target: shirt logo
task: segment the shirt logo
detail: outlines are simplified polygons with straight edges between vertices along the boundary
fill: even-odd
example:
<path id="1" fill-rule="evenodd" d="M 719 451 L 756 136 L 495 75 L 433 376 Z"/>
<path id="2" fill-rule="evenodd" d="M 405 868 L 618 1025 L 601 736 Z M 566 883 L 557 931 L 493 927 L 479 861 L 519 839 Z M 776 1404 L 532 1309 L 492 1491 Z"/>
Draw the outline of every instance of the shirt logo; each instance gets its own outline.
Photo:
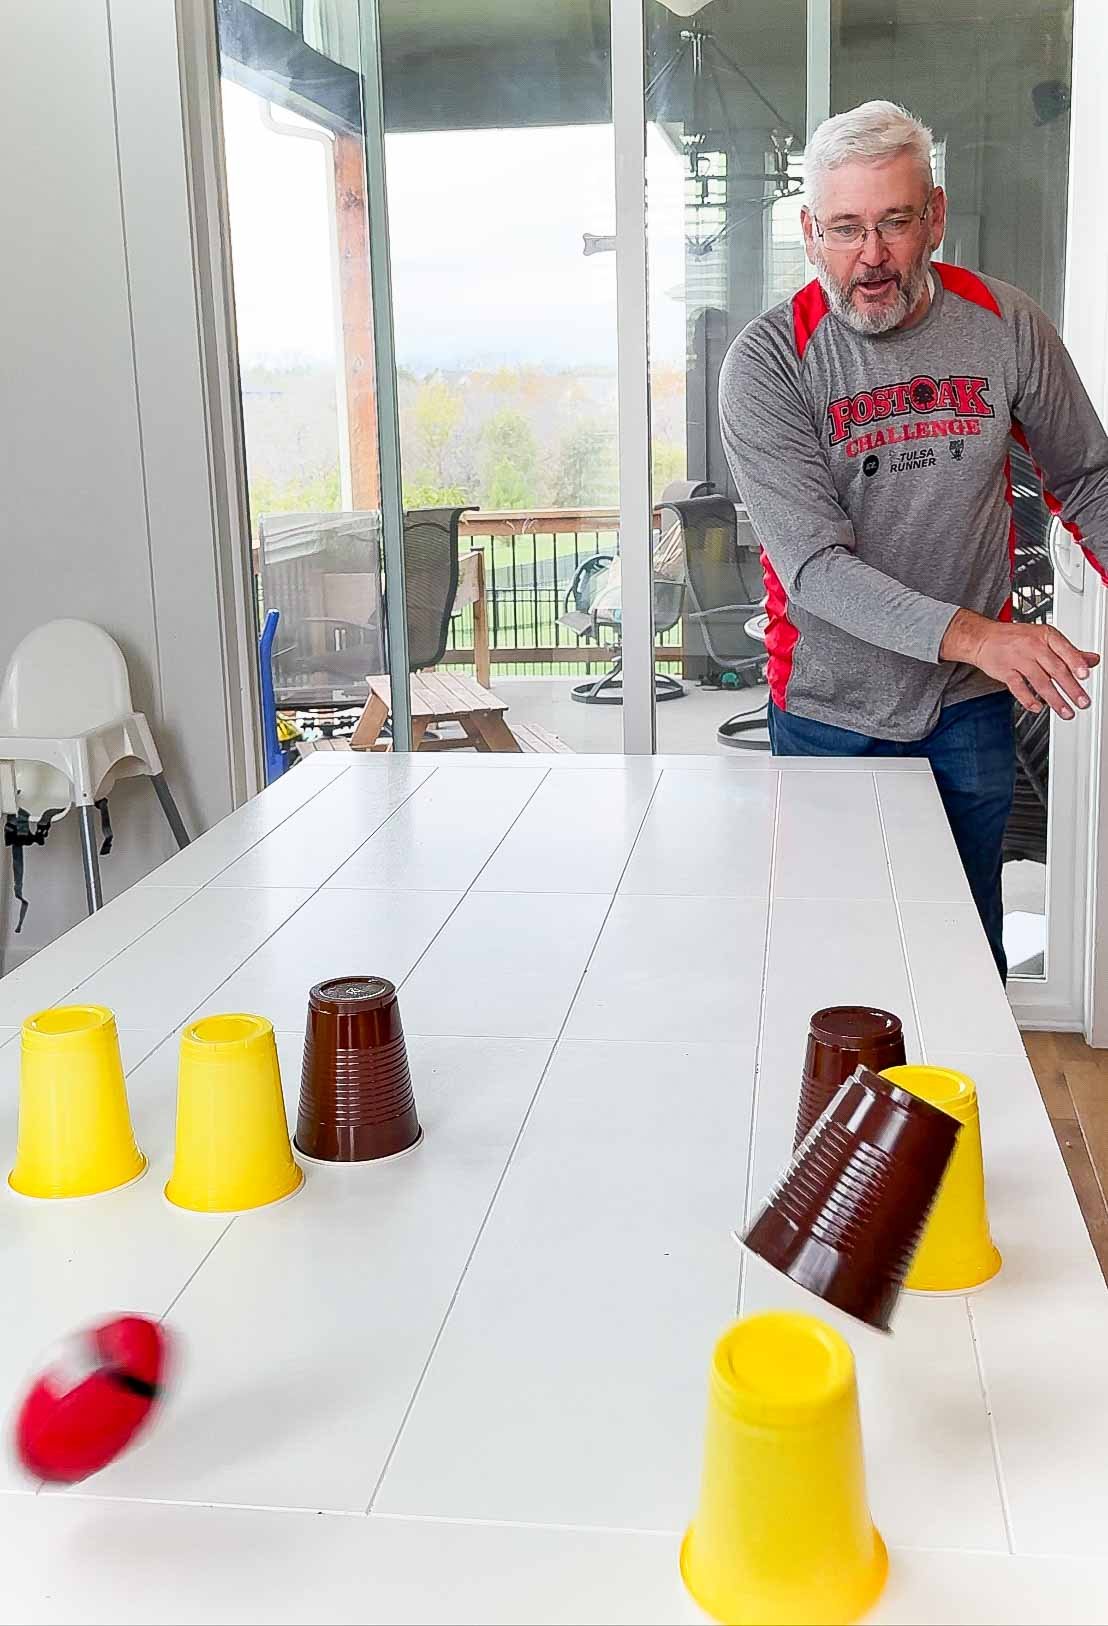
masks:
<path id="1" fill-rule="evenodd" d="M 927 375 L 918 375 L 913 378 L 835 399 L 829 406 L 830 442 L 833 446 L 848 438 L 853 426 L 863 426 L 886 418 L 943 411 L 956 412 L 960 418 L 994 417 L 994 410 L 984 394 L 991 387 L 987 377 L 953 376 L 937 380 Z"/>
<path id="2" fill-rule="evenodd" d="M 961 461 L 964 453 L 964 440 L 959 438 L 948 441 L 948 448 L 951 458 L 956 461 Z"/>

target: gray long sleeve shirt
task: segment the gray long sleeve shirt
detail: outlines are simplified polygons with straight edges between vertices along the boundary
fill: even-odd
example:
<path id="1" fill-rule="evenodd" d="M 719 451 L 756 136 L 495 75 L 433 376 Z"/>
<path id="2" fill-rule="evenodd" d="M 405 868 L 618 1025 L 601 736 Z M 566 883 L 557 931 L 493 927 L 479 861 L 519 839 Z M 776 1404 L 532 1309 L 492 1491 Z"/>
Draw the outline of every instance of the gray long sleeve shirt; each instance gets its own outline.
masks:
<path id="1" fill-rule="evenodd" d="M 1025 294 L 1001 282 L 934 262 L 931 308 L 916 326 L 878 336 L 860 335 L 833 314 L 817 281 L 749 324 L 729 348 L 720 376 L 721 427 L 731 469 L 762 547 L 770 622 L 768 679 L 775 704 L 800 716 L 900 742 L 920 739 L 936 725 L 941 708 L 1003 687 L 974 667 L 939 661 L 940 644 L 957 607 L 1001 619 L 1009 614 L 1014 535 L 1008 456 L 1011 434 L 1027 445 L 1067 525 L 1103 577 L 1108 559 L 1108 438 L 1052 323 Z"/>

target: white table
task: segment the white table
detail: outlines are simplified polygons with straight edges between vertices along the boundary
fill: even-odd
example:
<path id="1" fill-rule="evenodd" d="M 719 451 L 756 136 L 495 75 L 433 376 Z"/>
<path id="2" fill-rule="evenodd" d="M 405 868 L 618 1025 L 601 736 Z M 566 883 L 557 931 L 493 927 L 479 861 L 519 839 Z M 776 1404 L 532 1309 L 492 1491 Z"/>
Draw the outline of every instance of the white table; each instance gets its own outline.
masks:
<path id="1" fill-rule="evenodd" d="M 70 1206 L 1 1198 L 4 1280 L 0 1388 L 14 1397 L 41 1348 L 71 1326 L 117 1308 L 167 1315 L 185 1353 L 176 1392 L 146 1443 L 75 1493 L 35 1495 L 8 1459 L 0 1467 L 0 1619 L 7 1621 L 690 1621 L 698 1618 L 677 1577 L 677 1539 L 696 1502 L 710 1348 L 738 1308 L 817 1303 L 740 1253 L 730 1237 L 786 1159 L 807 1017 L 820 1004 L 865 999 L 903 1015 L 910 1056 L 963 1066 L 979 1081 L 993 1230 L 1006 1260 L 1001 1275 L 973 1298 L 905 1298 L 888 1340 L 833 1315 L 857 1354 L 872 1507 L 894 1554 L 890 1582 L 874 1621 L 1108 1621 L 1108 1298 L 961 874 L 929 771 L 921 763 L 776 765 L 763 758 L 318 756 L 0 983 L 3 1155 L 14 1151 L 20 1019 L 34 1008 L 76 996 L 117 1010 L 136 1128 L 152 1169 L 134 1188 Z M 301 1196 L 231 1222 L 175 1211 L 161 1198 L 172 1151 L 177 1031 L 195 1013 L 245 1008 L 270 1015 L 278 1031 L 290 1114 L 294 1111 L 306 990 L 315 979 L 365 970 L 398 981 L 426 1142 L 411 1156 L 377 1168 L 309 1168 Z"/>

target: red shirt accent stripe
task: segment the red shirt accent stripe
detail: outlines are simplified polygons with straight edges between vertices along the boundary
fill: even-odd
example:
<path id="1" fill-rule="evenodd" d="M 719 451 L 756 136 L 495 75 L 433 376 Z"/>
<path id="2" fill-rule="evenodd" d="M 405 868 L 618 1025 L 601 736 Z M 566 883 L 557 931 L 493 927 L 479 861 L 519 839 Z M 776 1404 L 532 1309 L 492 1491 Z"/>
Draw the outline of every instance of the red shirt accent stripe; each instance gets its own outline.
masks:
<path id="1" fill-rule="evenodd" d="M 1036 475 L 1040 480 L 1044 502 L 1051 515 L 1060 518 L 1064 527 L 1082 549 L 1083 554 L 1101 581 L 1108 585 L 1108 571 L 1098 558 L 1087 546 L 1080 528 L 1062 518 L 1061 504 L 1043 481 L 1043 473 L 1035 458 L 1022 425 L 1013 418 L 1010 432 L 1012 437 L 1029 455 Z"/>
<path id="2" fill-rule="evenodd" d="M 802 360 L 808 343 L 822 320 L 828 313 L 830 307 L 824 290 L 817 279 L 813 279 L 795 294 L 792 301 L 793 329 L 798 358 Z"/>
<path id="3" fill-rule="evenodd" d="M 1002 315 L 999 305 L 993 293 L 981 277 L 962 267 L 935 261 L 931 263 L 931 270 L 938 278 L 944 290 L 990 311 L 998 317 Z"/>
<path id="4" fill-rule="evenodd" d="M 773 703 L 780 709 L 786 709 L 787 690 L 792 671 L 793 653 L 800 634 L 788 617 L 788 597 L 763 548 L 761 562 L 766 589 L 767 633 L 767 681 Z M 798 358 L 802 360 L 809 341 L 829 311 L 829 302 L 818 279 L 813 279 L 795 294 L 792 301 L 793 334 Z"/>
<path id="5" fill-rule="evenodd" d="M 766 591 L 766 609 L 768 620 L 766 643 L 768 656 L 766 677 L 772 701 L 781 711 L 787 707 L 787 688 L 792 672 L 793 652 L 799 637 L 798 629 L 789 621 L 787 594 L 764 549 L 760 555 Z"/>

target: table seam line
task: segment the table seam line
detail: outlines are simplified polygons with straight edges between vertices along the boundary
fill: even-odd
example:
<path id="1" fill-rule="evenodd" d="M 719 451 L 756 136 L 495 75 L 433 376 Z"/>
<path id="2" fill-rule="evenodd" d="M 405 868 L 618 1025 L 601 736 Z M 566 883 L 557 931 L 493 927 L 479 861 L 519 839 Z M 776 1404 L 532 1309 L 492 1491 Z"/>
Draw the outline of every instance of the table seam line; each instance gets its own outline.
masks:
<path id="1" fill-rule="evenodd" d="M 402 991 L 447 927 L 470 896 L 473 888 L 487 864 L 493 858 L 526 810 L 546 779 L 547 769 L 506 829 L 487 859 L 470 882 L 459 894 L 456 902 L 402 978 L 396 984 L 398 994 Z M 537 1035 L 540 1040 L 547 1036 Z"/>
<path id="2" fill-rule="evenodd" d="M 62 993 L 45 1008 L 55 1008 L 74 994 L 92 977 L 98 975 L 130 949 L 167 921 L 181 909 L 194 900 L 204 889 L 202 885 L 189 888 L 189 896 L 180 900 L 174 907 L 161 916 L 114 953 L 91 969 L 76 982 L 65 987 Z M 23 1024 L 13 1024 L 19 1032 Z M 125 892 L 135 889 L 127 888 Z M 88 920 L 94 917 L 86 916 Z"/>
<path id="3" fill-rule="evenodd" d="M 748 1221 L 753 1189 L 756 1136 L 761 1087 L 761 1069 L 765 1027 L 765 1016 L 768 999 L 768 978 L 774 905 L 774 884 L 776 875 L 783 783 L 783 775 L 778 770 L 766 895 L 766 922 L 763 940 L 763 958 L 759 999 L 759 1011 L 756 1035 L 753 1086 L 751 1097 L 746 1176 L 742 1219 L 744 1230 Z M 736 1285 L 736 1314 L 741 1314 L 745 1292 L 747 1255 L 745 1248 L 740 1248 L 738 1278 Z"/>
<path id="4" fill-rule="evenodd" d="M 181 1286 L 159 1318 L 159 1322 L 165 1321 L 234 1225 L 237 1215 L 232 1215 Z"/>
<path id="5" fill-rule="evenodd" d="M 333 774 L 324 785 L 319 787 L 302 803 L 292 809 L 272 827 L 247 846 L 244 851 L 231 860 L 205 881 L 198 884 L 197 890 L 203 890 L 210 886 L 229 869 L 246 857 L 299 813 L 303 811 L 322 794 L 340 781 L 349 772 L 352 765 L 346 763 L 340 771 Z M 150 882 L 148 877 L 143 877 L 141 881 L 134 883 L 135 886 L 172 885 L 172 882 L 156 883 Z M 240 805 L 248 806 L 260 799 L 273 786 L 268 786 L 257 796 Z M 224 821 L 220 820 L 214 825 L 201 834 L 208 834 Z M 175 854 L 163 862 L 167 864 L 179 855 Z M 240 810 L 236 807 L 227 817 L 232 817 Z M 197 837 L 197 842 L 203 837 Z M 155 869 L 151 874 L 157 874 Z"/>
<path id="6" fill-rule="evenodd" d="M 177 1028 L 185 1026 L 205 1004 L 214 999 L 221 989 L 244 969 L 249 962 L 268 945 L 277 934 L 281 931 L 320 893 L 325 889 L 327 880 L 354 854 L 348 854 L 334 870 L 313 888 L 299 888 L 291 886 L 283 889 L 272 888 L 272 889 L 263 888 L 255 890 L 287 890 L 291 891 L 306 890 L 307 894 L 296 907 L 263 938 L 222 978 L 220 982 L 190 1008 L 180 1023 L 172 1025 L 166 1037 L 170 1037 Z M 438 770 L 436 766 L 403 799 L 395 809 L 391 810 L 365 839 L 369 840 L 394 812 L 399 811 Z M 210 889 L 216 891 L 221 890 L 231 892 L 239 889 L 215 887 L 214 880 L 199 890 L 204 892 Z M 241 890 L 251 890 L 249 887 Z M 338 778 L 345 776 L 339 774 Z"/>
<path id="7" fill-rule="evenodd" d="M 1009 1556 L 1016 1556 L 1010 1504 L 1001 1458 L 999 1437 L 990 1400 L 989 1389 L 978 1339 L 972 1301 L 968 1296 L 965 1301 L 965 1307 L 978 1380 L 987 1417 L 994 1472 Z"/>

